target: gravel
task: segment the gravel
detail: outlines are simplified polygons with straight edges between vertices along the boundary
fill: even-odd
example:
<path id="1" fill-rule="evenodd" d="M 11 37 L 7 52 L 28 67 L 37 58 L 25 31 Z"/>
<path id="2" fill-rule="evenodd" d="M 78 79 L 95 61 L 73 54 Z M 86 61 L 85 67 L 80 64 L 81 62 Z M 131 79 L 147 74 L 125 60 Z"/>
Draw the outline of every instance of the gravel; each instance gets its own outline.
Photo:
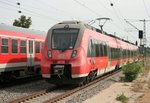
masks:
<path id="1" fill-rule="evenodd" d="M 21 96 L 26 96 L 38 91 L 45 89 L 51 88 L 55 86 L 50 84 L 49 84 L 43 80 L 39 80 L 41 81 L 38 81 L 30 83 L 24 85 L 16 86 L 0 90 L 0 103 L 5 103 L 9 101 L 20 97 Z M 92 97 L 97 94 L 102 90 L 106 89 L 107 88 L 111 85 L 120 80 L 120 77 L 124 74 L 120 73 L 113 75 L 113 76 L 101 81 L 98 83 L 83 90 L 79 92 L 60 101 L 58 102 L 61 103 L 80 103 L 86 100 L 87 99 Z M 64 93 L 70 90 L 69 86 L 68 88 L 67 86 L 66 89 L 64 88 L 60 90 L 56 90 L 51 92 L 46 95 L 44 95 L 38 98 L 30 100 L 26 103 L 42 103 L 44 101 L 56 96 Z"/>
<path id="2" fill-rule="evenodd" d="M 58 102 L 61 103 L 81 103 L 87 99 L 88 99 L 92 97 L 97 94 L 103 90 L 107 88 L 111 85 L 115 83 L 120 81 L 120 77 L 124 76 L 123 75 L 121 71 L 121 73 L 118 74 L 118 73 L 106 79 L 99 82 L 100 83 L 94 84 L 94 85 L 87 88 L 75 94 L 64 99 Z"/>
<path id="3" fill-rule="evenodd" d="M 0 89 L 0 103 L 5 103 L 12 100 L 17 98 L 20 97 L 29 95 L 35 92 L 37 92 L 41 90 L 53 87 L 55 85 L 51 85 L 44 81 L 45 80 L 41 80 L 39 81 L 35 81 L 31 83 L 25 84 L 20 85 L 7 88 L 3 89 Z"/>

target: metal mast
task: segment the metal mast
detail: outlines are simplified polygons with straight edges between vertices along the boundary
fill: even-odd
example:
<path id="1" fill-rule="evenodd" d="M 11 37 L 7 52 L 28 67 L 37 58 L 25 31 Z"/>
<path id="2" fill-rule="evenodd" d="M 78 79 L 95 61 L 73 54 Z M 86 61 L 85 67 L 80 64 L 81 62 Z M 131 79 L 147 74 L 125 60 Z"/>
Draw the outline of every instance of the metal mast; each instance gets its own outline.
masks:
<path id="1" fill-rule="evenodd" d="M 146 41 L 147 43 L 146 34 L 146 22 L 150 22 L 150 20 L 144 20 L 146 19 L 142 20 L 138 20 L 142 22 L 143 22 L 143 46 L 147 47 L 146 46 Z"/>
<path id="2" fill-rule="evenodd" d="M 146 19 L 142 20 L 138 20 L 142 22 L 143 22 L 143 35 L 144 33 L 143 38 L 143 47 L 145 47 L 144 50 L 144 56 L 146 61 L 146 41 L 147 43 L 146 34 L 146 22 L 150 22 L 150 20 L 144 20 Z M 145 64 L 146 66 L 146 63 Z"/>

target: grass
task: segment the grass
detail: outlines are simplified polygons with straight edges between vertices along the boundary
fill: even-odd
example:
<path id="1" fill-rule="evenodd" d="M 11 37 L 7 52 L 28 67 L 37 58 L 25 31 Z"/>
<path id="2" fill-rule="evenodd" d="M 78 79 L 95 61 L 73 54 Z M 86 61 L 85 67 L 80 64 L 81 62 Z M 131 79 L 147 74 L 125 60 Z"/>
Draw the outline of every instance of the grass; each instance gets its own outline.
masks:
<path id="1" fill-rule="evenodd" d="M 138 97 L 139 98 L 143 98 L 144 94 Z"/>
<path id="2" fill-rule="evenodd" d="M 125 84 L 122 85 L 124 86 L 129 86 L 129 85 L 125 83 Z"/>
<path id="3" fill-rule="evenodd" d="M 117 96 L 116 99 L 118 101 L 122 102 L 123 103 L 127 103 L 128 99 L 128 97 L 126 97 L 122 92 L 122 94 Z"/>

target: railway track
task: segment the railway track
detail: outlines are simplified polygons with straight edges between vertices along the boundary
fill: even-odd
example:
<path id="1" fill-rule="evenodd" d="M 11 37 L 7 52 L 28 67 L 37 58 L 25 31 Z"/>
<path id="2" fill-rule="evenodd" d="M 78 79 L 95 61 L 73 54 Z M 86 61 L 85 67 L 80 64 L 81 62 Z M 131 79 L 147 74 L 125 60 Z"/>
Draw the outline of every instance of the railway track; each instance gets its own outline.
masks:
<path id="1" fill-rule="evenodd" d="M 41 103 L 55 103 L 61 100 L 74 94 L 84 89 L 97 83 L 100 81 L 101 81 L 114 75 L 115 74 L 119 73 L 120 72 L 122 71 L 120 70 L 116 70 L 118 71 L 113 71 L 113 72 L 108 74 L 96 79 L 93 81 L 85 85 L 78 87 L 74 87 L 67 90 L 66 92 L 62 93 L 58 93 L 57 95 L 53 96 L 51 95 L 53 94 L 52 91 L 54 91 L 63 87 L 60 86 L 52 88 L 49 90 L 45 90 L 31 94 L 31 95 L 19 98 L 15 100 L 8 102 L 11 103 L 27 103 L 25 102 L 30 103 L 34 103 L 32 102 Z M 46 98 L 48 99 L 43 99 Z M 41 100 L 42 99 L 44 100 Z"/>

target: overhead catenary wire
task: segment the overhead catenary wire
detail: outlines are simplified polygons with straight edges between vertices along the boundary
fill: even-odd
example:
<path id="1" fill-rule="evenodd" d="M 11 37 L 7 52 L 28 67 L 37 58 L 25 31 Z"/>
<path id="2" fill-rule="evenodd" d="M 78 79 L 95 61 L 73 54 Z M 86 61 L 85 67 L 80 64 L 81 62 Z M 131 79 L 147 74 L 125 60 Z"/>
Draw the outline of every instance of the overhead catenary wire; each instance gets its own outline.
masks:
<path id="1" fill-rule="evenodd" d="M 101 16 L 102 18 L 102 15 L 96 12 L 95 11 L 84 4 L 80 2 L 77 0 L 72 0 L 74 1 L 80 5 L 88 10 L 92 13 L 96 15 L 97 16 Z"/>
<path id="2" fill-rule="evenodd" d="M 116 16 L 119 20 L 121 24 L 122 24 L 124 20 L 126 24 L 126 22 L 124 16 L 122 14 L 118 8 L 118 7 L 115 2 L 114 0 L 113 1 L 113 2 L 110 0 L 109 1 L 111 5 L 112 2 L 113 6 L 112 5 L 114 12 Z M 131 33 L 124 30 L 123 31 L 125 32 L 135 40 L 135 37 L 131 34 L 132 35 L 128 34 Z M 125 28 L 125 26 L 122 27 Z M 119 28 L 121 29 L 120 26 Z M 116 9 L 114 8 L 116 7 Z M 118 10 L 118 14 L 117 12 Z M 121 19 L 120 17 L 121 15 Z M 115 4 L 115 7 L 114 6 Z M 119 15 L 120 15 L 120 16 L 119 17 Z"/>
<path id="3" fill-rule="evenodd" d="M 68 17 L 68 16 L 73 19 L 73 18 L 84 19 L 86 18 L 81 18 L 76 15 L 77 16 L 73 16 L 75 15 L 67 11 L 57 8 L 53 6 L 48 3 L 46 3 L 42 0 L 38 0 L 39 1 L 37 2 L 37 0 L 35 0 L 33 0 L 37 3 L 43 4 L 45 6 L 59 12 L 59 13 L 64 15 L 64 16 Z M 56 13 L 56 12 L 55 11 L 55 13 Z"/>
<path id="4" fill-rule="evenodd" d="M 113 3 L 115 2 L 113 2 L 110 0 L 109 0 L 110 4 L 113 4 L 112 7 L 114 11 L 114 13 L 111 12 L 112 14 L 116 16 L 121 24 L 124 22 L 121 20 L 124 20 L 120 18 L 118 14 L 116 9 L 114 8 L 114 4 L 115 6 L 117 5 Z M 128 32 L 122 29 L 125 28 L 126 27 L 122 26 L 121 27 L 116 24 L 113 22 L 113 23 L 118 29 L 119 30 L 123 30 L 121 31 L 125 32 L 129 35 L 135 40 L 135 38 L 132 34 L 130 35 L 129 33 L 131 32 Z M 121 14 L 120 12 L 121 17 L 124 18 Z M 123 34 L 125 38 L 125 36 L 127 35 Z M 123 27 L 123 28 L 122 28 L 122 27 Z"/>
<path id="5" fill-rule="evenodd" d="M 59 21 L 59 20 L 45 15 L 32 11 L 24 8 L 20 7 L 20 9 L 28 12 L 39 16 L 47 19 L 55 21 Z M 2 3 L 9 6 L 16 8 L 18 8 L 18 6 L 14 5 L 11 4 L 3 1 L 0 1 L 0 3 Z"/>
<path id="6" fill-rule="evenodd" d="M 50 14 L 48 13 L 52 14 L 59 15 L 66 17 L 71 17 L 69 18 L 74 19 L 75 18 L 79 20 L 82 19 L 84 20 L 85 18 L 78 17 L 77 15 L 75 16 L 71 13 L 67 11 L 61 10 L 63 9 L 56 8 L 56 7 L 51 5 L 48 3 L 46 3 L 42 0 L 43 1 L 39 0 L 38 1 L 37 3 L 37 0 L 32 0 L 34 1 L 33 4 L 36 4 L 34 3 L 38 4 L 42 5 L 41 4 L 45 7 L 51 8 L 49 9 L 39 8 L 32 5 L 24 4 L 26 3 L 22 4 L 21 2 L 16 2 L 14 1 L 4 0 L 10 3 L 11 3 L 15 4 L 13 3 L 17 4 L 15 3 L 21 3 L 21 7 L 26 7 L 31 10 L 34 11 L 38 10 L 37 11 L 38 13 L 39 10 L 43 12 L 41 13 Z M 58 13 L 56 13 L 57 10 Z M 55 11 L 52 11 L 53 10 Z"/>
<path id="7" fill-rule="evenodd" d="M 95 0 L 97 1 L 99 5 L 103 6 L 111 15 L 112 13 L 112 11 L 107 8 L 100 0 Z"/>
<path id="8" fill-rule="evenodd" d="M 86 8 L 92 10 L 90 8 L 86 6 L 86 7 L 85 6 L 85 4 L 83 4 L 80 2 L 76 0 L 73 1 L 75 1 L 79 4 L 84 7 Z M 115 23 L 114 23 L 117 28 L 119 27 L 120 30 L 120 27 L 118 25 L 117 27 Z M 94 13 L 97 15 L 98 15 L 96 12 Z M 93 11 L 94 10 L 90 11 L 93 12 Z M 134 36 L 133 38 L 135 38 Z M 93 19 L 93 21 L 94 21 L 94 20 Z M 91 21 L 90 20 L 90 22 L 91 22 Z M 121 29 L 122 31 L 122 28 Z M 123 29 L 123 31 L 124 31 L 124 30 Z"/>
<path id="9" fill-rule="evenodd" d="M 11 10 L 12 11 L 16 11 L 17 13 L 18 10 L 10 8 L 12 9 L 10 9 L 8 8 L 0 5 L 0 9 L 1 7 L 2 9 L 10 11 Z"/>
<path id="10" fill-rule="evenodd" d="M 144 0 L 142 0 L 143 2 L 144 7 L 147 14 L 150 19 L 150 15 L 147 8 L 146 4 Z"/>
<path id="11" fill-rule="evenodd" d="M 78 4 L 85 8 L 93 14 L 98 16 L 103 16 L 102 15 L 98 13 L 98 11 L 96 11 L 92 8 L 89 7 L 89 5 L 85 4 L 78 0 L 72 0 L 75 1 L 77 3 L 78 2 Z M 48 17 L 45 15 L 44 16 L 46 16 L 46 17 L 43 17 L 43 15 L 39 15 L 40 13 L 36 14 L 35 13 L 32 13 L 36 11 L 33 11 L 33 9 L 27 9 L 27 10 L 33 11 L 33 12 L 29 12 L 29 11 L 24 10 L 22 8 L 26 9 L 23 7 L 19 8 L 25 12 L 26 11 L 27 14 L 27 12 L 35 16 L 35 15 L 38 15 L 39 17 L 41 17 L 41 18 L 47 18 L 48 19 Z M 121 26 L 117 26 L 117 27 L 121 27 L 119 29 L 121 28 L 121 30 L 123 30 L 124 32 L 127 32 L 123 30 L 123 28 Z M 64 12 L 62 10 L 63 14 L 67 14 L 67 12 Z M 43 4 L 45 4 L 44 7 L 47 4 L 44 2 Z M 38 7 L 35 7 L 36 9 L 38 9 Z M 56 10 L 58 11 L 61 12 L 60 10 Z M 41 12 L 44 13 L 45 11 Z M 38 1 L 37 3 L 39 3 Z M 16 8 L 18 8 L 18 6 Z M 32 5 L 31 8 L 32 8 Z M 52 6 L 55 7 L 55 6 Z M 117 25 L 117 24 L 114 24 Z M 26 5 L 28 5 L 26 4 Z M 60 21 L 58 20 L 58 21 Z M 39 0 L 40 1 L 40 0 Z M 43 2 L 43 1 L 42 1 Z M 48 4 L 48 3 L 47 3 Z M 48 6 L 48 5 L 47 5 Z M 33 7 L 34 8 L 34 7 Z M 57 9 L 57 8 L 56 8 Z M 55 9 L 54 9 L 55 10 Z M 98 9 L 97 9 L 98 10 Z M 37 13 L 37 12 L 36 12 Z M 49 19 L 50 20 L 50 19 Z M 54 21 L 55 21 L 55 20 Z M 57 20 L 56 21 L 57 21 Z"/>
<path id="12" fill-rule="evenodd" d="M 84 4 L 76 0 L 72 0 L 74 1 L 80 5 L 87 9 L 91 12 L 93 13 L 93 10 L 94 12 L 94 14 L 99 16 L 100 15 L 96 12 L 95 11 Z M 121 29 L 121 31 L 122 29 L 124 33 L 125 32 L 128 33 L 129 35 L 129 33 L 123 30 L 122 28 Z M 135 36 L 134 38 L 132 34 L 133 39 L 135 39 Z M 116 27 L 119 27 L 119 30 L 120 28 L 119 26 Z M 120 19 L 120 18 L 119 17 L 119 19 Z M 116 24 L 115 23 L 115 25 L 116 25 Z"/>

